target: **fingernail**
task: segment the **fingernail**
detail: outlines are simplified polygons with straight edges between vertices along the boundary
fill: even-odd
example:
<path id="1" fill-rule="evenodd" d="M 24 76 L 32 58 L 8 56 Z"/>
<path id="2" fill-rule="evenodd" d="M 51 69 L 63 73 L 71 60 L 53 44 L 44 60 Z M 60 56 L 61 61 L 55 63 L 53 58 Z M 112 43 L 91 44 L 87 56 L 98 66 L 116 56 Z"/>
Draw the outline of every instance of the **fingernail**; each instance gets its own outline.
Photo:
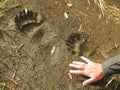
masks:
<path id="1" fill-rule="evenodd" d="M 74 70 L 69 70 L 69 74 L 70 73 Z"/>
<path id="2" fill-rule="evenodd" d="M 68 65 L 71 66 L 71 64 Z"/>
<path id="3" fill-rule="evenodd" d="M 84 83 L 81 85 L 86 86 L 87 85 L 86 82 L 82 82 Z"/>
<path id="4" fill-rule="evenodd" d="M 81 58 L 84 58 L 84 56 L 81 56 Z"/>
<path id="5" fill-rule="evenodd" d="M 69 74 L 71 71 L 72 70 L 69 70 Z"/>

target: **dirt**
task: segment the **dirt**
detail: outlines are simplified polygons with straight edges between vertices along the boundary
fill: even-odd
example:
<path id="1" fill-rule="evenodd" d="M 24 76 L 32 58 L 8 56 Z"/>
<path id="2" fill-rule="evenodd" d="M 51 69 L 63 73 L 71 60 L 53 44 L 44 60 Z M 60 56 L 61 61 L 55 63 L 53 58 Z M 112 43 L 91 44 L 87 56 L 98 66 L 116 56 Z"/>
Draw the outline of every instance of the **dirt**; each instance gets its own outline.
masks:
<path id="1" fill-rule="evenodd" d="M 111 19 L 106 15 L 101 17 L 101 11 L 94 2 L 90 1 L 90 6 L 86 0 L 71 0 L 73 6 L 69 8 L 66 4 L 70 2 L 66 0 L 31 0 L 27 1 L 27 0 L 22 1 L 18 0 L 16 2 L 12 2 L 12 4 L 21 4 L 6 11 L 4 15 L 0 19 L 0 61 L 0 86 L 1 90 L 119 90 L 119 86 L 120 84 L 119 79 L 119 75 L 109 84 L 107 88 L 105 86 L 110 79 L 104 79 L 98 82 L 93 84 L 86 87 L 82 87 L 82 81 L 88 78 L 82 76 L 72 75 L 72 79 L 69 78 L 68 71 L 71 69 L 67 66 L 74 60 L 81 61 L 80 56 L 85 56 L 96 62 L 100 62 L 100 63 L 109 58 L 120 53 L 120 31 L 119 22 L 115 21 Z M 120 7 L 117 0 L 106 0 L 107 4 L 115 5 L 119 8 Z M 67 18 L 64 16 L 65 12 L 68 16 Z M 29 14 L 25 13 L 29 12 Z"/>

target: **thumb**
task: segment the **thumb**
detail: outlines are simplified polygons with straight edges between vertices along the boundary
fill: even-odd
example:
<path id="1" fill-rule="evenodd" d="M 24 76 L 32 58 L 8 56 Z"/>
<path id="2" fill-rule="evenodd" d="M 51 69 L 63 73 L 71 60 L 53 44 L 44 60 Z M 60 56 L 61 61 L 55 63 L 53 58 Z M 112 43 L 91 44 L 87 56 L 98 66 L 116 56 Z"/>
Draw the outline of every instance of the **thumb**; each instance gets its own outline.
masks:
<path id="1" fill-rule="evenodd" d="M 86 86 L 94 82 L 96 80 L 94 78 L 90 78 L 90 79 L 85 80 L 82 85 L 85 86 Z"/>

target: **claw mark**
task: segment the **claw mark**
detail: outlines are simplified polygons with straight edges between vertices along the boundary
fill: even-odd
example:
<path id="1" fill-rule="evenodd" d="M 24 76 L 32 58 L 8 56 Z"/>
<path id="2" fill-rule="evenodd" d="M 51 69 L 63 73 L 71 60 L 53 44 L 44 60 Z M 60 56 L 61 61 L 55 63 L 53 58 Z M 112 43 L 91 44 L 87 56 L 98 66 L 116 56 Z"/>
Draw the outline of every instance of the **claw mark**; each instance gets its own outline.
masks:
<path id="1" fill-rule="evenodd" d="M 20 11 L 18 15 L 16 15 L 15 20 L 14 18 L 17 28 L 21 30 L 22 28 L 23 30 L 23 27 L 27 25 L 35 23 L 33 24 L 41 24 L 43 21 L 43 19 L 41 15 L 37 13 L 32 11 L 33 10 L 28 10 L 26 7 L 21 13 Z"/>

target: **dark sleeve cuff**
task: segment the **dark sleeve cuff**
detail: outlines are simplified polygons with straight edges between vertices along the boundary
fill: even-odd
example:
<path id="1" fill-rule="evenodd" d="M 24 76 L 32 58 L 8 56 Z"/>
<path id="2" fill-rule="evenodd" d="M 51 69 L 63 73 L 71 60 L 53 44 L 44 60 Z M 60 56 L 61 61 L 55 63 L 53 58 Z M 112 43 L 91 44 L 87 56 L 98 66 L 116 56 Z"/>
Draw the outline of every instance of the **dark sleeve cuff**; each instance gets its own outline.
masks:
<path id="1" fill-rule="evenodd" d="M 111 58 L 110 58 L 102 63 L 102 68 L 104 72 L 105 76 L 112 75 L 112 74 L 116 74 L 120 73 L 120 54 L 115 56 Z"/>

